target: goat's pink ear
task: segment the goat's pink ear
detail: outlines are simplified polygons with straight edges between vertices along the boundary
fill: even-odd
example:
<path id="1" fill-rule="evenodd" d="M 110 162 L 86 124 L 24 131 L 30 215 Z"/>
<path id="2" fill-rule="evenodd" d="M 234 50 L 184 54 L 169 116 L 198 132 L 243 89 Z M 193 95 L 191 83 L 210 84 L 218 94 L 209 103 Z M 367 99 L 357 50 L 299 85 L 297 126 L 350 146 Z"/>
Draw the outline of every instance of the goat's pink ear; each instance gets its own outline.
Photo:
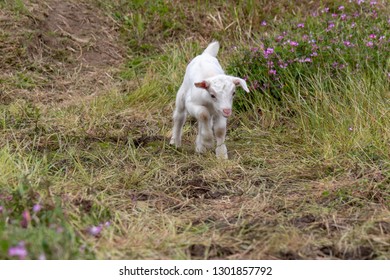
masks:
<path id="1" fill-rule="evenodd" d="M 249 93 L 249 89 L 248 89 L 246 81 L 240 78 L 236 77 L 234 78 L 233 79 L 233 83 L 237 86 L 241 86 L 245 91 Z"/>
<path id="2" fill-rule="evenodd" d="M 200 82 L 194 83 L 195 86 L 199 88 L 208 89 L 209 85 L 210 84 L 206 81 L 204 81 Z"/>

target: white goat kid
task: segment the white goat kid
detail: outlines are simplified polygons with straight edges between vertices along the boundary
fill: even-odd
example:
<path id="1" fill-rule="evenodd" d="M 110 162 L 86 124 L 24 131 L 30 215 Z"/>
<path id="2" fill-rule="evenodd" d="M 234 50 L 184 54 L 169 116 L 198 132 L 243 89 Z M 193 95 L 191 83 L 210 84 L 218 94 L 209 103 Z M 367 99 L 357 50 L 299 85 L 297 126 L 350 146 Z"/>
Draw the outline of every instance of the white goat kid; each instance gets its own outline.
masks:
<path id="1" fill-rule="evenodd" d="M 176 107 L 173 115 L 174 125 L 170 144 L 180 148 L 181 142 L 182 129 L 185 122 L 187 113 L 196 118 L 198 122 L 198 134 L 196 140 L 196 152 L 202 153 L 213 146 L 213 132 L 217 142 L 216 153 L 216 157 L 227 159 L 227 149 L 224 143 L 225 141 L 227 119 L 232 113 L 232 104 L 236 86 L 240 86 L 247 92 L 249 92 L 246 82 L 241 78 L 225 75 L 224 71 L 216 58 L 219 48 L 219 42 L 213 42 L 205 49 L 203 53 L 192 60 L 187 67 L 183 82 L 177 94 L 176 101 Z"/>

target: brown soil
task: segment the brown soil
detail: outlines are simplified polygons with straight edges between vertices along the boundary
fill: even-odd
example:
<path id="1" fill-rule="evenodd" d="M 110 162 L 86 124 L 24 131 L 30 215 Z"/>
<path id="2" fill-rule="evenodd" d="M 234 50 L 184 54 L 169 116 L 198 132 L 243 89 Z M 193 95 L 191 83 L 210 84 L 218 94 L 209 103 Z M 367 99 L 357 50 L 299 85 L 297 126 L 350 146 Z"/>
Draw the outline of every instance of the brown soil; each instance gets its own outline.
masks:
<path id="1" fill-rule="evenodd" d="M 114 72 L 118 65 L 123 62 L 124 51 L 119 42 L 119 34 L 114 21 L 93 4 L 87 1 L 63 1 L 59 0 L 41 1 L 32 1 L 25 2 L 26 10 L 22 15 L 0 14 L 0 28 L 4 29 L 9 41 L 0 45 L 9 60 L 0 60 L 0 65 L 4 72 L 0 74 L 11 79 L 21 74 L 34 77 L 34 84 L 27 88 L 22 85 L 18 90 L 12 89 L 12 94 L 5 88 L 1 99 L 7 103 L 19 97 L 33 102 L 46 103 L 70 102 L 98 94 L 108 85 L 112 85 Z M 7 25 L 7 19 L 11 18 L 15 25 Z M 10 55 L 20 49 L 19 57 Z"/>

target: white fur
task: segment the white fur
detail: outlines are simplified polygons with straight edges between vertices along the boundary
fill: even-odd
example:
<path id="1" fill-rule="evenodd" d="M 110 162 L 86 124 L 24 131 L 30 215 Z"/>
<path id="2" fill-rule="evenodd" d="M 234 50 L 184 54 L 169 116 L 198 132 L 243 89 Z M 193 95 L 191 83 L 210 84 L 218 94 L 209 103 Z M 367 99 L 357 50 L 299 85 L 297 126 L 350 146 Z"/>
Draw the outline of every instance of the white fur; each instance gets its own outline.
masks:
<path id="1" fill-rule="evenodd" d="M 225 141 L 227 118 L 231 115 L 233 98 L 236 86 L 239 85 L 247 92 L 249 92 L 246 82 L 241 78 L 225 75 L 224 71 L 216 58 L 219 48 L 219 42 L 213 42 L 207 47 L 203 53 L 192 60 L 187 67 L 183 82 L 177 94 L 176 101 L 176 107 L 173 116 L 174 123 L 172 136 L 170 144 L 180 148 L 181 142 L 182 129 L 185 122 L 187 113 L 196 118 L 198 122 L 198 134 L 196 140 L 196 152 L 202 153 L 213 146 L 213 136 L 215 136 L 217 144 L 216 151 L 216 157 L 227 159 L 227 149 L 224 143 Z"/>

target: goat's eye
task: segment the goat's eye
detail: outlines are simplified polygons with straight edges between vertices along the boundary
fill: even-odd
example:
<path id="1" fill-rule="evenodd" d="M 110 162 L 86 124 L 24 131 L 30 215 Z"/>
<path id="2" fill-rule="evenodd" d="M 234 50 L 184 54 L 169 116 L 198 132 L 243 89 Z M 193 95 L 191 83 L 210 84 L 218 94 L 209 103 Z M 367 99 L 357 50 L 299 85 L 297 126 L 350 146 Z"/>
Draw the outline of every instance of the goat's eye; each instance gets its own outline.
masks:
<path id="1" fill-rule="evenodd" d="M 211 95 L 211 96 L 214 100 L 216 97 L 216 96 L 212 94 Z"/>

